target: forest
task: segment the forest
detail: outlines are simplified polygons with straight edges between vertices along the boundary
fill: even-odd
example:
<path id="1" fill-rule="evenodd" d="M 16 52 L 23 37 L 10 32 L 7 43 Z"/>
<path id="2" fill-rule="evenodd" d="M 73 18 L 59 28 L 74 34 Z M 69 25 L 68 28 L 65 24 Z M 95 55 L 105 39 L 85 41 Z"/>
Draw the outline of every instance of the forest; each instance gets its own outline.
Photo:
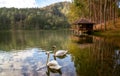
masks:
<path id="1" fill-rule="evenodd" d="M 111 22 L 112 28 L 117 26 L 116 22 L 120 16 L 120 0 L 72 0 L 72 2 L 61 2 L 57 3 L 41 8 L 4 8 L 6 7 L 0 8 L 0 30 L 30 30 L 37 29 L 35 30 L 44 29 L 62 29 L 71 27 L 71 24 L 76 20 L 80 18 L 86 18 L 90 20 L 96 24 L 96 25 L 99 24 L 100 26 L 99 28 L 103 30 L 108 30 L 106 29 L 110 26 L 106 23 Z"/>
<path id="2" fill-rule="evenodd" d="M 106 30 L 108 25 L 107 26 L 107 22 L 111 22 L 112 26 L 115 27 L 116 25 L 116 21 L 120 16 L 120 7 L 119 9 L 120 5 L 120 0 L 73 0 L 72 4 L 70 6 L 70 10 L 68 18 L 70 23 L 72 23 L 76 20 L 80 18 L 86 18 L 97 24 L 100 24 L 101 27 L 98 27 L 104 30 Z"/>
<path id="3" fill-rule="evenodd" d="M 45 29 L 61 29 L 70 27 L 70 24 L 69 24 L 66 16 L 67 14 L 68 9 L 69 11 L 69 4 L 71 3 L 67 2 L 59 2 L 61 3 L 57 3 L 41 8 L 4 8 L 6 7 L 0 8 L 0 30 L 32 30 L 36 29 L 34 30 Z"/>

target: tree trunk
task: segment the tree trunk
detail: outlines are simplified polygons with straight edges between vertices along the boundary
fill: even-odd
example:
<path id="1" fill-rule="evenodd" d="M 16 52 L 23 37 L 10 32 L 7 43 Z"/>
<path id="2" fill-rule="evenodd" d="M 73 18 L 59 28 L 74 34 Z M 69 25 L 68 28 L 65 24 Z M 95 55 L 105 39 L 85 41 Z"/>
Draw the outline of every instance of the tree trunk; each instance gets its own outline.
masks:
<path id="1" fill-rule="evenodd" d="M 107 0 L 105 0 L 104 11 L 104 30 L 108 29 L 106 27 L 106 12 L 107 4 Z"/>
<path id="2" fill-rule="evenodd" d="M 115 28 L 115 4 L 114 2 L 113 11 L 113 24 Z"/>
<path id="3" fill-rule="evenodd" d="M 100 9 L 99 7 L 100 13 L 100 21 L 101 31 L 102 29 L 102 1 L 100 0 L 99 1 Z"/>

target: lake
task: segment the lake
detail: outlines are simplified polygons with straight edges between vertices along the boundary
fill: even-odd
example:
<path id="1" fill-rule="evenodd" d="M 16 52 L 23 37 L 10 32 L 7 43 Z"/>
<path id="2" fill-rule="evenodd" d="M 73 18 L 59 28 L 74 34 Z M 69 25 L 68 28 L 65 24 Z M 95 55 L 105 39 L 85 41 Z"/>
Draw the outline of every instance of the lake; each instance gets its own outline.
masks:
<path id="1" fill-rule="evenodd" d="M 0 32 L 0 76 L 120 76 L 120 37 L 107 37 L 89 36 L 85 35 L 83 36 L 74 36 L 71 31 L 67 30 L 57 30 L 59 31 L 53 30 L 45 30 L 43 31 L 18 31 L 4 32 Z M 57 50 L 68 50 L 68 53 L 63 57 L 56 57 L 56 60 L 62 67 L 59 71 L 55 71 L 51 70 L 47 67 L 46 66 L 47 58 L 46 51 L 50 51 L 50 60 L 54 60 L 52 46 L 55 45 L 57 46 Z"/>

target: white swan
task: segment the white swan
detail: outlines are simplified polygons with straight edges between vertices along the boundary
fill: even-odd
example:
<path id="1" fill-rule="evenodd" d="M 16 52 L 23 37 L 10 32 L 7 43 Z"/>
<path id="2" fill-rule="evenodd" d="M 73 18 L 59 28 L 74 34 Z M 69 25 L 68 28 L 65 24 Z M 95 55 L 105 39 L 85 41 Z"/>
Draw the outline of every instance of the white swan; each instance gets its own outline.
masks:
<path id="1" fill-rule="evenodd" d="M 47 62 L 47 66 L 51 69 L 59 70 L 62 66 L 60 66 L 56 60 L 49 61 L 49 52 L 45 53 L 48 55 Z"/>
<path id="2" fill-rule="evenodd" d="M 59 50 L 53 55 L 56 56 L 62 56 L 67 55 L 65 54 L 69 51 L 63 50 Z"/>
<path id="3" fill-rule="evenodd" d="M 54 52 L 54 56 L 62 56 L 66 55 L 68 51 L 66 50 L 62 50 L 54 51 L 56 50 L 56 46 L 51 47 L 53 48 Z"/>

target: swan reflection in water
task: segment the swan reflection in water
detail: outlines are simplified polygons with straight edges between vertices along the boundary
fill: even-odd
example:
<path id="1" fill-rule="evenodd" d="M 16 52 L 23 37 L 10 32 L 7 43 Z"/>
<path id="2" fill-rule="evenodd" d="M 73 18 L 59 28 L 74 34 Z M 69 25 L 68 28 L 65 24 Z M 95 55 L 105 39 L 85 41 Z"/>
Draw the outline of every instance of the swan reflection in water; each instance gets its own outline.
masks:
<path id="1" fill-rule="evenodd" d="M 52 69 L 48 67 L 47 66 L 47 71 L 46 72 L 47 76 L 50 76 L 50 73 L 57 73 L 61 75 L 62 75 L 61 69 L 55 70 L 56 69 Z"/>

